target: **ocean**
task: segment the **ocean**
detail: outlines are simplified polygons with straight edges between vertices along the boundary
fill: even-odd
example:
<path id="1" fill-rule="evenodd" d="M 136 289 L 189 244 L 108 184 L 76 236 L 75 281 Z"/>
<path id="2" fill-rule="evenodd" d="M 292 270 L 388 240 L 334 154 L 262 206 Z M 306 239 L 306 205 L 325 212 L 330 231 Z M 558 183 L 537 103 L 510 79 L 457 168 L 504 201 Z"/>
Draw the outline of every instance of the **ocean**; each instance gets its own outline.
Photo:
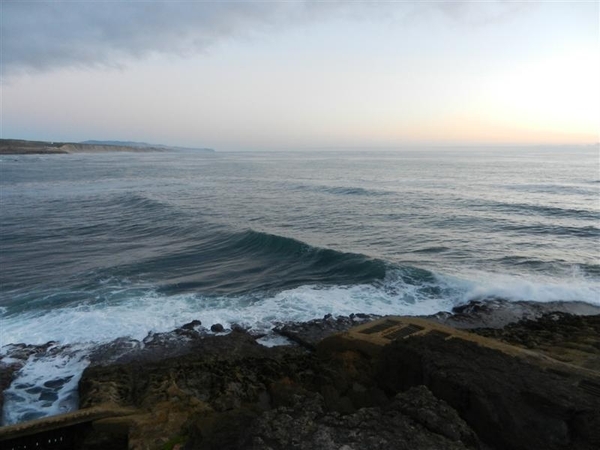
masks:
<path id="1" fill-rule="evenodd" d="M 468 148 L 409 149 L 394 151 L 335 151 L 240 153 L 175 152 L 0 156 L 0 356 L 6 364 L 14 360 L 15 343 L 42 344 L 52 341 L 54 350 L 30 356 L 5 394 L 4 425 L 77 409 L 77 383 L 92 348 L 120 337 L 142 340 L 150 332 L 168 331 L 198 318 L 207 326 L 239 324 L 265 334 L 277 323 L 356 313 L 420 315 L 446 311 L 471 300 L 497 298 L 512 301 L 581 301 L 600 306 L 600 157 L 598 145 L 588 147 Z"/>

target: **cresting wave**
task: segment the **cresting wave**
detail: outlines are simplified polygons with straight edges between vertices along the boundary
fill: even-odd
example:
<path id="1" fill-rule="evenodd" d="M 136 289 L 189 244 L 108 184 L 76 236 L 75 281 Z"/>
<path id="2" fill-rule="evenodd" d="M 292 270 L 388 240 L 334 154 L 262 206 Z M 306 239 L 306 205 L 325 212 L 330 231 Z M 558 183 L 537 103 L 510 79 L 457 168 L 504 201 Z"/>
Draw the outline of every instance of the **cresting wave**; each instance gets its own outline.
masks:
<path id="1" fill-rule="evenodd" d="M 54 340 L 48 352 L 31 356 L 5 395 L 4 422 L 8 424 L 77 409 L 76 387 L 82 372 L 89 362 L 87 357 L 100 344 L 124 337 L 140 341 L 150 333 L 169 331 L 195 319 L 200 319 L 206 325 L 221 323 L 227 328 L 234 324 L 239 324 L 257 333 L 268 333 L 276 324 L 289 321 L 307 321 L 327 314 L 346 315 L 357 312 L 375 314 L 426 315 L 448 310 L 472 299 L 500 298 L 509 300 L 552 301 L 583 301 L 600 306 L 600 284 L 579 279 L 576 283 L 527 280 L 498 274 L 476 273 L 470 279 L 447 276 L 416 268 L 388 266 L 384 279 L 369 283 L 348 285 L 304 285 L 275 292 L 257 292 L 235 296 L 207 296 L 191 293 L 166 295 L 157 289 L 145 290 L 120 288 L 111 302 L 75 305 L 46 311 L 31 311 L 21 314 L 8 314 L 4 311 L 1 356 L 9 363 L 16 347 L 6 344 L 23 343 L 41 345 Z M 281 250 L 290 246 L 298 250 L 297 241 L 275 240 L 275 247 Z M 249 234 L 247 246 L 257 245 L 256 240 L 271 238 Z"/>
<path id="2" fill-rule="evenodd" d="M 97 275 L 103 278 L 114 277 L 136 278 L 142 273 L 146 279 L 162 280 L 158 288 L 161 293 L 171 295 L 180 293 L 199 292 L 204 294 L 239 295 L 255 292 L 276 291 L 308 284 L 341 285 L 367 283 L 383 279 L 386 273 L 386 263 L 360 254 L 348 253 L 311 246 L 295 239 L 252 230 L 241 232 L 212 231 L 209 236 L 195 236 L 194 240 L 189 239 L 177 245 L 172 245 L 168 253 L 157 255 L 106 270 Z"/>
<path id="3" fill-rule="evenodd" d="M 548 148 L 538 155 L 526 149 L 476 153 L 459 151 L 337 154 L 267 155 L 216 155 L 208 159 L 191 154 L 84 155 L 2 158 L 2 202 L 0 228 L 0 345 L 21 342 L 40 345 L 56 340 L 42 355 L 30 359 L 13 385 L 7 410 L 15 421 L 76 407 L 73 388 L 91 350 L 124 335 L 140 341 L 150 332 L 165 332 L 197 318 L 206 325 L 239 323 L 259 332 L 268 332 L 276 322 L 310 320 L 330 313 L 431 314 L 476 299 L 496 298 L 542 302 L 560 300 L 600 304 L 600 266 L 598 262 L 598 154 L 596 148 L 574 154 Z M 18 350 L 6 345 L 1 352 L 5 359 Z"/>
<path id="4" fill-rule="evenodd" d="M 195 319 L 200 319 L 205 323 L 240 324 L 258 332 L 266 332 L 276 323 L 288 321 L 307 321 L 327 314 L 344 315 L 355 313 L 425 315 L 447 310 L 472 300 L 497 298 L 515 301 L 580 301 L 600 306 L 600 283 L 582 278 L 554 282 L 542 278 L 534 280 L 513 276 L 480 272 L 473 272 L 470 279 L 438 274 L 424 270 L 407 267 L 390 269 L 383 280 L 365 284 L 327 286 L 315 284 L 301 286 L 276 292 L 257 292 L 232 296 L 208 296 L 191 293 L 166 295 L 159 289 L 147 289 L 116 287 L 115 295 L 107 302 L 88 303 L 41 311 L 32 310 L 18 314 L 11 314 L 5 309 L 2 314 L 3 328 L 1 345 L 20 343 L 40 345 L 52 340 L 65 344 L 106 342 L 123 336 L 141 340 L 149 332 L 164 332 Z"/>
<path id="5" fill-rule="evenodd" d="M 298 240 L 252 230 L 242 232 L 213 234 L 209 240 L 137 262 L 81 274 L 86 279 L 68 290 L 49 289 L 29 290 L 19 299 L 0 308 L 3 332 L 0 336 L 0 346 L 17 343 L 40 344 L 53 340 L 66 344 L 86 342 L 103 342 L 123 336 L 140 339 L 150 331 L 166 331 L 197 318 L 226 324 L 239 323 L 262 331 L 267 330 L 276 322 L 309 320 L 327 314 L 341 315 L 359 312 L 378 314 L 432 314 L 475 299 L 500 298 L 515 301 L 579 301 L 600 305 L 600 280 L 596 278 L 600 265 L 582 265 L 556 279 L 542 271 L 539 275 L 521 276 L 470 270 L 451 276 L 414 267 L 394 264 L 362 255 L 315 247 Z M 499 262 L 512 266 L 549 267 L 554 263 L 515 256 L 502 258 Z M 427 253 L 444 251 L 446 247 L 433 247 L 422 250 Z M 159 276 L 164 282 L 151 282 Z M 4 295 L 22 295 L 5 291 Z"/>

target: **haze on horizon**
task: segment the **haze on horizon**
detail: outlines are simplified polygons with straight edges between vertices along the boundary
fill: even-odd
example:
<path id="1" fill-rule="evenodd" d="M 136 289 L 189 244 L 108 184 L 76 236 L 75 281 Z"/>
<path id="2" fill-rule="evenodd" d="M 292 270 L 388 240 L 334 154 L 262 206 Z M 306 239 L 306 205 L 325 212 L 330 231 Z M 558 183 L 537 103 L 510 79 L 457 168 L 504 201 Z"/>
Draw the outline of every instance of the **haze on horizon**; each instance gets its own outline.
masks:
<path id="1" fill-rule="evenodd" d="M 89 139 L 142 141 L 192 147 L 211 147 L 220 150 L 263 150 L 338 147 L 385 148 L 410 145 L 592 144 L 600 141 L 600 37 L 599 2 L 309 2 L 192 2 L 164 1 L 98 2 L 94 1 L 62 2 L 1 0 L 2 137 L 37 140 L 80 141 Z"/>

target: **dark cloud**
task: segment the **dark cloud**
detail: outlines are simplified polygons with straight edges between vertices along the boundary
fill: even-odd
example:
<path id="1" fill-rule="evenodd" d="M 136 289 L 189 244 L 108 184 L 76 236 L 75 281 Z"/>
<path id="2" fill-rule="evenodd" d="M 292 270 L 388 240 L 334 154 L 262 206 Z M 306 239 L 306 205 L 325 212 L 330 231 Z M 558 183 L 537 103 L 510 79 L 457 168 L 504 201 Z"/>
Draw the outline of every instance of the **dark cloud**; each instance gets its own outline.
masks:
<path id="1" fill-rule="evenodd" d="M 2 36 L 3 64 L 6 71 L 25 69 L 45 70 L 63 66 L 112 65 L 122 63 L 133 57 L 145 57 L 151 52 L 185 54 L 202 50 L 221 38 L 242 34 L 278 21 L 284 17 L 283 4 L 239 2 L 232 3 L 200 2 L 178 3 L 174 2 L 2 2 Z"/>
<path id="2" fill-rule="evenodd" d="M 3 74 L 9 75 L 23 71 L 44 71 L 61 67 L 120 66 L 135 58 L 142 58 L 152 53 L 163 53 L 187 56 L 205 50 L 215 43 L 225 38 L 248 36 L 291 25 L 341 14 L 357 18 L 371 17 L 388 18 L 410 15 L 416 4 L 376 2 L 321 2 L 207 1 L 57 1 L 18 1 L 2 0 L 2 54 Z M 467 8 L 453 3 L 433 3 L 434 7 L 453 17 L 460 17 Z"/>

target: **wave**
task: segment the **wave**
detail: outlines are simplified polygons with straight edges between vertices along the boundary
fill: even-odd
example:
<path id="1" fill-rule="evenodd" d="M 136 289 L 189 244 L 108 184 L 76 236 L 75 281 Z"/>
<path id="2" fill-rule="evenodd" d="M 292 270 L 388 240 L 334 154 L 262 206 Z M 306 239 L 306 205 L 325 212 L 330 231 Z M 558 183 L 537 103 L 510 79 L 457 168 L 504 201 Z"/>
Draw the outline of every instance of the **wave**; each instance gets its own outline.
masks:
<path id="1" fill-rule="evenodd" d="M 421 249 L 416 249 L 411 252 L 415 253 L 422 253 L 429 254 L 442 253 L 452 250 L 448 247 L 444 246 L 428 246 L 430 247 L 419 248 Z"/>
<path id="2" fill-rule="evenodd" d="M 101 217 L 106 215 L 113 216 L 113 215 L 124 218 L 132 217 L 138 219 L 141 217 L 158 217 L 175 215 L 180 216 L 181 212 L 167 201 L 163 201 L 138 192 L 119 192 L 110 194 L 81 195 L 70 199 L 69 206 L 80 214 L 90 215 L 93 217 Z M 58 199 L 52 200 L 50 206 L 55 208 L 64 207 L 65 199 Z"/>
<path id="3" fill-rule="evenodd" d="M 564 260 L 543 260 L 522 256 L 504 256 L 493 261 L 503 265 L 512 267 L 519 266 L 545 273 L 550 273 L 561 274 L 567 277 L 573 277 L 592 278 L 600 276 L 600 264 L 586 264 L 582 263 L 576 264 L 571 264 Z"/>
<path id="4" fill-rule="evenodd" d="M 127 193 L 109 197 L 108 203 L 113 204 L 121 208 L 132 208 L 137 210 L 156 211 L 162 209 L 169 208 L 168 204 L 141 194 L 135 193 Z"/>
<path id="5" fill-rule="evenodd" d="M 574 195 L 579 196 L 583 195 L 588 196 L 598 195 L 598 191 L 594 185 L 593 189 L 583 187 L 575 185 L 561 184 L 515 184 L 513 185 L 502 185 L 501 187 L 505 189 L 515 190 L 521 192 L 546 194 L 570 196 Z"/>
<path id="6" fill-rule="evenodd" d="M 581 219 L 596 220 L 600 220 L 600 211 L 596 210 L 579 209 L 575 208 L 563 208 L 554 206 L 518 203 L 499 202 L 489 201 L 478 203 L 480 202 L 471 203 L 471 207 L 479 208 L 483 211 L 493 210 L 511 213 L 530 215 L 535 214 L 554 218 L 559 217 Z"/>
<path id="7" fill-rule="evenodd" d="M 321 187 L 321 191 L 337 195 L 355 195 L 374 196 L 387 195 L 388 193 L 383 191 L 379 191 L 371 189 L 367 189 L 358 187 Z"/>
<path id="8" fill-rule="evenodd" d="M 297 185 L 293 187 L 298 190 L 310 191 L 320 193 L 343 196 L 378 196 L 389 195 L 390 192 L 353 186 L 337 186 L 315 185 Z"/>
<path id="9" fill-rule="evenodd" d="M 600 238 L 600 228 L 592 225 L 579 227 L 575 226 L 565 226 L 545 224 L 507 224 L 502 226 L 502 229 L 506 231 L 515 231 L 520 233 L 524 233 L 528 235 L 546 235 L 550 234 L 558 236 L 585 238 Z"/>
<path id="10" fill-rule="evenodd" d="M 11 423 L 73 410 L 77 407 L 76 386 L 90 354 L 100 344 L 124 337 L 140 341 L 150 333 L 169 331 L 198 318 L 206 327 L 218 322 L 229 328 L 236 323 L 259 333 L 268 333 L 277 324 L 289 321 L 306 321 L 330 314 L 337 316 L 360 312 L 383 315 L 428 315 L 450 310 L 471 300 L 502 299 L 513 301 L 581 301 L 600 306 L 600 284 L 577 276 L 565 280 L 530 279 L 500 274 L 474 272 L 466 277 L 449 276 L 418 268 L 389 265 L 383 279 L 361 284 L 337 285 L 308 284 L 275 292 L 255 292 L 233 296 L 207 296 L 195 293 L 166 294 L 159 289 L 128 288 L 126 283 L 118 287 L 111 301 L 83 303 L 52 309 L 11 313 L 7 310 L 2 311 L 3 332 L 0 337 L 0 356 L 10 363 L 11 343 L 42 345 L 52 341 L 58 350 L 29 359 L 5 395 L 4 422 Z M 319 251 L 296 241 L 249 231 L 244 237 L 249 248 L 267 248 L 287 254 Z M 115 286 L 114 280 L 108 284 Z"/>
<path id="11" fill-rule="evenodd" d="M 50 267 L 43 263 L 43 258 L 56 258 L 57 250 L 53 245 L 42 247 L 38 244 L 34 249 L 40 257 L 40 268 L 28 257 L 18 265 L 13 261 L 11 268 L 3 273 L 0 280 L 5 280 L 1 303 L 13 311 L 46 309 L 82 303 L 99 303 L 112 300 L 117 289 L 102 280 L 126 280 L 133 286 L 154 285 L 163 294 L 199 293 L 205 295 L 239 295 L 251 292 L 279 291 L 309 284 L 332 285 L 346 285 L 368 283 L 383 279 L 386 274 L 386 262 L 360 254 L 344 252 L 313 246 L 295 239 L 253 230 L 240 232 L 214 231 L 214 227 L 184 220 L 183 224 L 155 223 L 148 228 L 136 227 L 133 231 L 136 237 L 136 246 L 131 246 L 129 234 L 116 227 L 112 228 L 110 234 L 103 232 L 78 245 L 89 264 L 85 266 L 68 260 L 60 277 L 56 277 L 56 264 Z M 106 252 L 107 245 L 114 245 L 115 252 Z M 80 239 L 82 235 L 74 233 L 71 239 Z"/>
<path id="12" fill-rule="evenodd" d="M 513 301 L 579 301 L 600 306 L 600 282 L 586 278 L 578 273 L 573 273 L 571 278 L 555 279 L 543 276 L 526 278 L 521 276 L 474 271 L 459 277 L 436 273 L 415 267 L 388 266 L 385 278 L 371 282 L 341 285 L 306 284 L 278 291 L 259 291 L 238 295 L 205 295 L 197 293 L 183 293 L 168 295 L 156 287 L 143 289 L 122 285 L 114 287 L 115 295 L 105 301 L 81 303 L 52 309 L 15 312 L 5 308 L 2 315 L 3 327 L 0 346 L 12 343 L 43 344 L 51 340 L 66 344 L 88 342 L 106 342 L 125 335 L 139 340 L 149 332 L 167 331 L 195 319 L 201 319 L 205 324 L 220 323 L 226 325 L 236 323 L 264 332 L 278 322 L 310 320 L 327 314 L 344 315 L 355 313 L 422 315 L 445 311 L 474 299 L 497 298 Z"/>
<path id="13" fill-rule="evenodd" d="M 581 226 L 573 225 L 564 225 L 546 220 L 538 220 L 534 221 L 527 218 L 520 220 L 515 216 L 508 218 L 496 218 L 492 219 L 484 215 L 466 214 L 457 214 L 440 217 L 436 217 L 427 222 L 427 226 L 438 228 L 443 232 L 449 229 L 461 229 L 462 232 L 467 233 L 477 232 L 494 233 L 502 232 L 500 239 L 505 239 L 514 234 L 518 234 L 528 236 L 532 240 L 539 235 L 552 235 L 561 237 L 582 238 L 600 238 L 600 227 L 589 224 L 592 222 L 582 222 Z"/>
<path id="14" fill-rule="evenodd" d="M 473 272 L 461 279 L 453 277 L 446 282 L 453 284 L 461 295 L 460 303 L 465 303 L 472 300 L 483 300 L 492 298 L 510 301 L 554 302 L 562 301 L 569 302 L 583 302 L 600 307 L 600 282 L 589 279 L 575 270 L 571 277 L 556 279 L 547 276 L 527 277 L 497 273 Z"/>
<path id="15" fill-rule="evenodd" d="M 130 266 L 117 268 L 113 274 L 133 275 L 137 273 L 153 274 L 165 280 L 161 287 L 162 292 L 170 294 L 193 291 L 229 294 L 239 294 L 251 291 L 279 290 L 312 283 L 331 284 L 352 284 L 372 282 L 385 276 L 385 262 L 361 254 L 347 253 L 313 246 L 295 239 L 253 230 L 242 232 L 229 232 L 211 233 L 210 238 L 183 247 L 177 251 L 172 250 L 167 254 L 136 262 Z"/>

